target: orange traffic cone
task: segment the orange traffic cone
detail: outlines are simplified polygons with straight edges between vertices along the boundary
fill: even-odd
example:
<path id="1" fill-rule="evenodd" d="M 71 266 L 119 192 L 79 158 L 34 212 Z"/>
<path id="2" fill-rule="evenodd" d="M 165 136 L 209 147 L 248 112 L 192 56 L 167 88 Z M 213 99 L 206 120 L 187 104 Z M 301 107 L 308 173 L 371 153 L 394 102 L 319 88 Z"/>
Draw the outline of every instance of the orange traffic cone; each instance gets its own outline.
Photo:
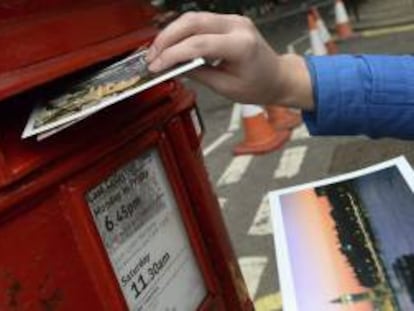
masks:
<path id="1" fill-rule="evenodd" d="M 295 128 L 302 124 L 302 118 L 300 114 L 292 111 L 288 108 L 278 106 L 274 105 L 267 105 L 266 110 L 268 117 L 268 122 L 274 129 L 279 130 L 290 130 Z"/>
<path id="2" fill-rule="evenodd" d="M 335 6 L 336 28 L 338 37 L 341 39 L 347 39 L 353 36 L 353 32 L 346 9 L 342 1 L 343 0 L 336 0 L 335 5 Z"/>
<path id="3" fill-rule="evenodd" d="M 319 34 L 329 54 L 335 54 L 338 52 L 338 48 L 331 35 L 316 7 L 311 7 L 310 10 L 316 20 L 316 23 Z"/>
<path id="4" fill-rule="evenodd" d="M 265 112 L 261 107 L 254 105 L 242 105 L 242 112 L 244 131 L 244 141 L 234 147 L 233 152 L 235 155 L 254 154 L 263 154 L 277 149 L 282 147 L 284 143 L 288 141 L 292 132 L 288 130 L 275 131 L 267 120 Z"/>
<path id="5" fill-rule="evenodd" d="M 320 56 L 327 55 L 327 50 L 319 34 L 318 27 L 317 29 L 316 19 L 312 13 L 310 12 L 309 11 L 307 15 L 308 19 L 309 35 L 310 39 L 311 47 L 313 54 L 314 55 Z"/>

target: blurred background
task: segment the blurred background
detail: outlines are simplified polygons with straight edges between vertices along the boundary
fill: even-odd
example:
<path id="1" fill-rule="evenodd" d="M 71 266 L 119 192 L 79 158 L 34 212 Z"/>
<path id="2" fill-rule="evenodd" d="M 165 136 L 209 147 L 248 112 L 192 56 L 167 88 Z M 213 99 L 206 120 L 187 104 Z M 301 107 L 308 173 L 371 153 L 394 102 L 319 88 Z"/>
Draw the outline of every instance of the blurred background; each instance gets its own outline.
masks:
<path id="1" fill-rule="evenodd" d="M 203 146 L 206 164 L 221 204 L 223 214 L 251 296 L 258 311 L 281 311 L 282 306 L 269 210 L 265 195 L 270 191 L 335 175 L 371 165 L 403 154 L 414 165 L 414 143 L 392 139 L 373 140 L 365 137 L 310 137 L 300 118 L 299 112 L 293 111 L 264 112 L 268 122 L 273 128 L 272 135 L 279 140 L 278 146 L 262 150 L 259 155 L 252 151 L 236 157 L 235 151 L 240 144 L 246 143 L 246 136 L 251 129 L 245 127 L 242 114 L 246 103 L 234 103 L 212 92 L 201 85 L 185 79 L 185 83 L 197 92 L 200 110 L 206 129 Z M 346 16 L 338 16 L 338 1 L 300 1 L 296 0 L 262 1 L 243 0 L 187 1 L 155 0 L 151 3 L 166 11 L 183 12 L 193 10 L 208 10 L 216 12 L 244 14 L 252 19 L 264 36 L 279 53 L 296 53 L 302 55 L 322 55 L 346 53 L 396 54 L 414 54 L 414 0 L 349 0 L 342 3 L 346 8 Z M 316 11 L 327 30 L 315 29 L 312 21 Z M 330 34 L 331 45 L 326 40 L 326 31 Z M 338 20 L 347 24 L 338 26 Z"/>

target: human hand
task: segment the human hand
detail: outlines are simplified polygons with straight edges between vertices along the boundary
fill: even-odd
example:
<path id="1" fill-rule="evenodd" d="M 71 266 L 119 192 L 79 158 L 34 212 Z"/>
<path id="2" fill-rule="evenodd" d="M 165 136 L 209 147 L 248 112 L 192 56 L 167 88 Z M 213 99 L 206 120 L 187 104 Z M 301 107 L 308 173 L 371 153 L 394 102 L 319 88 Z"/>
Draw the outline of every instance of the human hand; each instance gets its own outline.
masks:
<path id="1" fill-rule="evenodd" d="M 302 58 L 295 56 L 279 56 L 275 52 L 262 37 L 252 22 L 247 18 L 235 15 L 222 15 L 210 13 L 191 13 L 185 14 L 172 23 L 159 34 L 151 47 L 147 56 L 150 71 L 159 72 L 180 63 L 199 57 L 203 57 L 209 60 L 221 60 L 218 66 L 206 66 L 191 73 L 191 76 L 218 92 L 234 100 L 245 103 L 268 104 L 277 102 L 292 106 L 299 106 L 296 96 L 292 92 L 298 76 L 296 71 L 300 70 L 299 75 L 306 78 L 307 70 Z"/>

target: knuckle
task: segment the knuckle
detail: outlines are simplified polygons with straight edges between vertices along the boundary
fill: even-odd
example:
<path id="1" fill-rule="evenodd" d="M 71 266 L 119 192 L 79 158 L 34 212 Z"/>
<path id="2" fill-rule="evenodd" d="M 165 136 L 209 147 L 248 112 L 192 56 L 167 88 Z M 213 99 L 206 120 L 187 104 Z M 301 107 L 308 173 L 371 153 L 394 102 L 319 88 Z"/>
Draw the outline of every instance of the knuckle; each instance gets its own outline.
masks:
<path id="1" fill-rule="evenodd" d="M 257 38 L 255 34 L 251 32 L 244 32 L 242 36 L 241 43 L 242 41 L 245 48 L 245 49 L 249 51 L 255 49 L 257 46 Z"/>
<path id="2" fill-rule="evenodd" d="M 255 26 L 252 21 L 248 18 L 243 16 L 238 16 L 238 20 L 237 25 L 239 26 L 234 29 L 234 33 L 237 34 L 238 40 L 241 45 L 245 48 L 250 50 L 255 48 L 256 47 L 258 43 L 258 39 L 257 32 Z"/>
<path id="3" fill-rule="evenodd" d="M 245 29 L 250 27 L 249 25 L 248 27 L 249 21 L 250 20 L 246 17 L 238 15 L 232 14 L 226 15 L 226 22 L 227 20 L 229 30 L 234 31 L 240 31 L 241 29 Z"/>
<path id="4" fill-rule="evenodd" d="M 206 45 L 206 40 L 204 40 L 200 37 L 195 37 L 192 41 L 192 46 L 193 50 L 197 51 L 201 51 L 206 49 L 207 43 Z"/>
<path id="5" fill-rule="evenodd" d="M 183 20 L 190 24 L 192 24 L 196 23 L 198 19 L 197 14 L 199 13 L 191 12 L 187 12 L 183 14 L 182 17 Z"/>
<path id="6" fill-rule="evenodd" d="M 188 29 L 195 32 L 200 31 L 208 25 L 210 21 L 210 14 L 201 12 L 186 12 L 183 16 L 183 20 L 184 20 Z"/>
<path id="7" fill-rule="evenodd" d="M 208 24 L 211 19 L 211 15 L 208 13 L 203 12 L 201 13 L 194 13 L 196 14 L 195 19 L 196 19 L 198 23 L 203 25 Z"/>
<path id="8" fill-rule="evenodd" d="M 240 22 L 240 20 L 242 17 L 242 16 L 234 14 L 228 14 L 226 15 L 225 15 L 228 20 L 236 23 Z"/>
<path id="9" fill-rule="evenodd" d="M 255 26 L 253 22 L 249 17 L 243 16 L 239 16 L 239 21 L 240 25 L 246 28 L 247 29 L 251 30 L 255 29 Z"/>

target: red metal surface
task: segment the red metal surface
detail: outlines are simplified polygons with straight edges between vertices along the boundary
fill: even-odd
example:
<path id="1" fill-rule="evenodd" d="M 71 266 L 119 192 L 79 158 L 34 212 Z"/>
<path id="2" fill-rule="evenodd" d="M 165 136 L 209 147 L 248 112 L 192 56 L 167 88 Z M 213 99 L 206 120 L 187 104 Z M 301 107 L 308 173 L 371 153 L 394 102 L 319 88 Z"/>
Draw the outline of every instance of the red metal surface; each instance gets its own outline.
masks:
<path id="1" fill-rule="evenodd" d="M 56 188 L 52 188 L 21 205 L 12 213 L 0 214 L 0 310 L 8 311 L 21 310 L 33 311 L 52 310 L 75 310 L 76 301 L 81 301 L 83 310 L 108 310 L 98 297 L 97 285 L 92 282 L 93 270 L 87 270 L 82 260 L 81 251 L 72 233 L 72 229 L 65 216 L 65 209 L 60 203 L 61 199 Z"/>
<path id="2" fill-rule="evenodd" d="M 64 6 L 51 5 L 51 2 L 30 1 L 24 1 L 28 7 L 22 5 L 21 11 L 29 13 L 18 15 L 13 19 L 6 19 L 0 22 L 0 44 L 3 48 L 0 53 L 0 100 L 32 87 L 95 63 L 137 48 L 149 43 L 157 32 L 151 21 L 156 12 L 144 1 L 127 0 L 115 1 L 88 1 L 66 2 Z M 4 9 L 8 4 L 12 5 L 14 1 L 2 1 L 0 5 L 0 14 L 6 15 L 9 10 Z M 36 8 L 32 10 L 29 2 Z"/>
<path id="3" fill-rule="evenodd" d="M 124 0 L 120 1 L 78 1 L 69 6 L 53 6 L 54 10 L 47 6 L 43 10 L 39 5 L 39 11 L 26 17 L 22 17 L 12 21 L 0 23 L 0 46 L 6 47 L 0 55 L 0 72 L 8 71 L 23 67 L 59 56 L 85 47 L 94 44 L 120 36 L 138 29 L 142 30 L 150 25 L 154 10 L 150 10 L 148 6 L 139 1 Z"/>
<path id="4" fill-rule="evenodd" d="M 182 113 L 182 119 L 183 123 L 188 135 L 188 139 L 190 146 L 193 150 L 199 150 L 201 146 L 201 142 L 204 135 L 204 131 L 205 131 L 200 114 L 197 108 L 196 107 L 186 113 Z M 192 114 L 196 114 L 198 120 L 197 121 L 199 122 L 198 126 L 200 126 L 201 133 L 199 134 L 194 126 L 195 126 Z"/>
<path id="5" fill-rule="evenodd" d="M 0 23 L 8 22 L 12 20 L 16 20 L 46 11 L 49 12 L 54 12 L 64 10 L 68 10 L 74 7 L 85 7 L 85 5 L 110 3 L 112 0 L 94 0 L 84 1 L 62 0 L 38 0 L 34 1 L 22 0 L 4 0 L 0 2 Z"/>

